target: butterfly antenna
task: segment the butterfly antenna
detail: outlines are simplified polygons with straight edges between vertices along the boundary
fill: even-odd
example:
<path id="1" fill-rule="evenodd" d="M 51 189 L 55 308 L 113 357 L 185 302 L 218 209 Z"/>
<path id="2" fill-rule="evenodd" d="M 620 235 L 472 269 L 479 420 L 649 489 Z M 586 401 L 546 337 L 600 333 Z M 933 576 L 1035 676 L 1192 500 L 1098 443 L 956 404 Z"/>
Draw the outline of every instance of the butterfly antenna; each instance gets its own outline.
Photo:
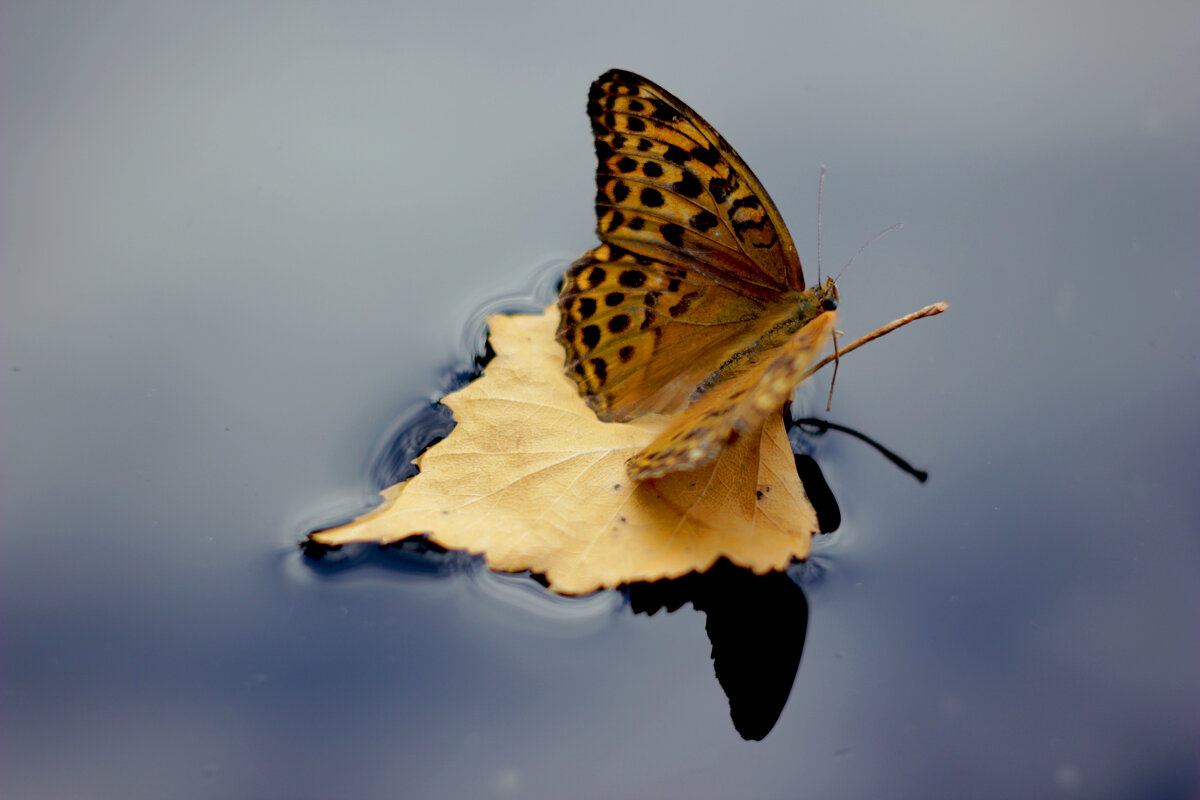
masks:
<path id="1" fill-rule="evenodd" d="M 859 249 L 845 265 L 835 278 L 835 282 L 840 280 L 841 276 L 865 249 L 890 232 L 901 230 L 903 227 L 903 223 L 897 223 L 882 230 L 862 245 Z M 819 241 L 818 243 L 818 254 L 819 252 Z"/>
<path id="2" fill-rule="evenodd" d="M 826 409 L 827 414 L 831 410 L 832 400 L 837 372 L 840 362 L 837 338 L 837 330 L 832 331 L 833 347 L 833 354 L 834 368 L 831 379 Z"/>
<path id="3" fill-rule="evenodd" d="M 826 168 L 824 164 L 821 165 L 818 187 L 817 231 L 817 285 L 821 285 L 821 247 L 822 205 L 823 185 L 826 172 Z"/>

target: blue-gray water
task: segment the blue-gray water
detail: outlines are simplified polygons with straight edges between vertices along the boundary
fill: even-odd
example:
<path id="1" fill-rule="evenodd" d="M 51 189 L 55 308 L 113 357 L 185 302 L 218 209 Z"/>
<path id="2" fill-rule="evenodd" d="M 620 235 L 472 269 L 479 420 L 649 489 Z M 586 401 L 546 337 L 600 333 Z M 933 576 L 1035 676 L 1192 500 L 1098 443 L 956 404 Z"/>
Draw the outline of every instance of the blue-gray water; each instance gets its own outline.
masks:
<path id="1" fill-rule="evenodd" d="M 848 4 L 504 4 L 4 4 L 0 26 L 3 319 L 2 791 L 5 798 L 888 797 L 1193 798 L 1200 792 L 1200 536 L 1197 318 L 1200 187 L 1199 12 L 1195 4 L 932 4 L 852 9 Z M 469 366 L 476 310 L 592 246 L 592 153 L 584 107 L 588 83 L 612 65 L 639 71 L 687 100 L 735 145 L 769 188 L 814 275 L 817 172 L 827 164 L 822 258 L 833 273 L 875 232 L 901 221 L 841 278 L 842 330 L 854 335 L 937 299 L 953 308 L 846 358 L 829 419 L 865 431 L 931 474 L 922 486 L 859 443 L 830 433 L 813 443 L 843 521 L 797 576 L 809 601 L 808 639 L 787 707 L 763 742 L 742 741 L 714 673 L 703 613 L 638 613 L 616 592 L 561 602 L 527 579 L 489 575 L 467 559 L 389 555 L 337 570 L 306 561 L 295 545 L 309 527 L 367 506 L 378 456 L 399 425 Z"/>

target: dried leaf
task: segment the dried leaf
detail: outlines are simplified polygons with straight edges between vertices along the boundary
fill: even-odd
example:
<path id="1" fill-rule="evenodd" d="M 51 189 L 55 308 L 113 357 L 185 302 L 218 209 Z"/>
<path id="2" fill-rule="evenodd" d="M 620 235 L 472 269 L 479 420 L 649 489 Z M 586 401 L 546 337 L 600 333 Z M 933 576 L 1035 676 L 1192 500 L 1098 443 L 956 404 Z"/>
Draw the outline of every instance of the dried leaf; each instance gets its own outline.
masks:
<path id="1" fill-rule="evenodd" d="M 419 475 L 383 491 L 384 504 L 343 527 L 312 533 L 312 539 L 326 546 L 365 541 L 390 542 L 422 533 L 443 547 L 483 554 L 490 568 L 506 572 L 527 570 L 544 575 L 553 591 L 572 594 L 706 570 L 721 557 L 761 574 L 807 556 L 817 519 L 799 480 L 780 412 L 773 413 L 761 429 L 741 436 L 717 460 L 701 468 L 635 484 L 626 474 L 625 462 L 669 426 L 670 416 L 648 415 L 627 423 L 601 423 L 562 371 L 563 350 L 554 338 L 559 313 L 553 305 L 543 315 L 493 316 L 487 319 L 496 356 L 479 379 L 444 398 L 458 424 L 448 437 L 418 458 Z"/>

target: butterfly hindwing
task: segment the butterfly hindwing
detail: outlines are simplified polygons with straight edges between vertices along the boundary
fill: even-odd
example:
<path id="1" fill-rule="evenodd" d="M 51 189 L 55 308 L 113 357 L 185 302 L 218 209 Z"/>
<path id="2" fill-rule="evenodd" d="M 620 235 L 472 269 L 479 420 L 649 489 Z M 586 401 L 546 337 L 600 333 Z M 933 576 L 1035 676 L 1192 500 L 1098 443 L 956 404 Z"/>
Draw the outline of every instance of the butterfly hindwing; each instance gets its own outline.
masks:
<path id="1" fill-rule="evenodd" d="M 603 420 L 626 419 L 648 412 L 679 410 L 713 367 L 695 354 L 717 352 L 734 347 L 755 330 L 764 311 L 763 304 L 716 284 L 694 269 L 666 264 L 603 244 L 577 261 L 567 272 L 559 300 L 561 317 L 557 337 L 567 350 L 566 372 L 575 380 L 589 404 Z"/>
<path id="2" fill-rule="evenodd" d="M 739 435 L 756 429 L 789 398 L 805 372 L 834 330 L 836 311 L 822 313 L 798 331 L 780 348 L 739 379 L 718 385 L 676 417 L 673 424 L 628 462 L 627 471 L 634 480 L 642 480 L 659 477 L 675 471 L 695 469 L 712 461 Z"/>

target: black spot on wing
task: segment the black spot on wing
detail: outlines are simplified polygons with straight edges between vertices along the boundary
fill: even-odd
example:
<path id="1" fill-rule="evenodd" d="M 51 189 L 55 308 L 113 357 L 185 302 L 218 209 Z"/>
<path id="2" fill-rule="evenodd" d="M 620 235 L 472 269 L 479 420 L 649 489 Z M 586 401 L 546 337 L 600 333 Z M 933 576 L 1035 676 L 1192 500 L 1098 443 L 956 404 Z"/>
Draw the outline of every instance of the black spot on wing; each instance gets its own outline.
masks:
<path id="1" fill-rule="evenodd" d="M 612 317 L 607 324 L 609 331 L 615 334 L 623 332 L 629 327 L 631 320 L 629 316 L 625 314 L 619 314 Z"/>
<path id="2" fill-rule="evenodd" d="M 735 231 L 739 234 L 747 230 L 764 230 L 768 221 L 765 216 L 757 220 L 750 220 L 734 222 L 733 227 Z"/>
<path id="3" fill-rule="evenodd" d="M 676 123 L 680 120 L 681 116 L 675 109 L 664 103 L 656 103 L 654 111 L 651 116 L 658 121 L 670 124 Z"/>
<path id="4" fill-rule="evenodd" d="M 642 188 L 640 195 L 640 200 L 642 204 L 649 208 L 657 208 L 664 205 L 665 199 L 660 191 L 651 187 Z"/>
<path id="5" fill-rule="evenodd" d="M 622 272 L 619 278 L 619 283 L 626 288 L 637 288 L 643 285 L 646 280 L 646 274 L 638 270 L 627 270 Z"/>
<path id="6" fill-rule="evenodd" d="M 659 231 L 663 238 L 671 244 L 678 248 L 682 248 L 683 244 L 683 235 L 685 230 L 682 226 L 673 223 L 669 223 L 660 226 Z"/>
<path id="7" fill-rule="evenodd" d="M 728 181 L 723 178 L 714 177 L 710 179 L 708 189 L 716 203 L 721 204 L 727 199 L 730 189 Z"/>
<path id="8" fill-rule="evenodd" d="M 690 306 L 693 299 L 697 296 L 697 292 L 692 292 L 685 295 L 674 305 L 668 309 L 668 314 L 672 317 L 676 317 L 686 312 Z"/>
<path id="9" fill-rule="evenodd" d="M 716 165 L 720 160 L 720 152 L 713 146 L 707 147 L 694 147 L 690 152 L 691 156 L 707 166 L 712 167 Z"/>
<path id="10" fill-rule="evenodd" d="M 687 162 L 691 157 L 688 152 L 675 145 L 669 145 L 663 156 L 664 159 L 676 165 L 681 165 Z"/>
<path id="11" fill-rule="evenodd" d="M 706 232 L 719 224 L 719 220 L 717 216 L 709 211 L 703 210 L 692 217 L 689 221 L 689 225 L 694 229 L 701 232 Z"/>
<path id="12" fill-rule="evenodd" d="M 684 169 L 681 179 L 672 186 L 677 192 L 685 197 L 692 198 L 698 197 L 703 193 L 704 189 L 700 181 L 695 175 Z"/>

